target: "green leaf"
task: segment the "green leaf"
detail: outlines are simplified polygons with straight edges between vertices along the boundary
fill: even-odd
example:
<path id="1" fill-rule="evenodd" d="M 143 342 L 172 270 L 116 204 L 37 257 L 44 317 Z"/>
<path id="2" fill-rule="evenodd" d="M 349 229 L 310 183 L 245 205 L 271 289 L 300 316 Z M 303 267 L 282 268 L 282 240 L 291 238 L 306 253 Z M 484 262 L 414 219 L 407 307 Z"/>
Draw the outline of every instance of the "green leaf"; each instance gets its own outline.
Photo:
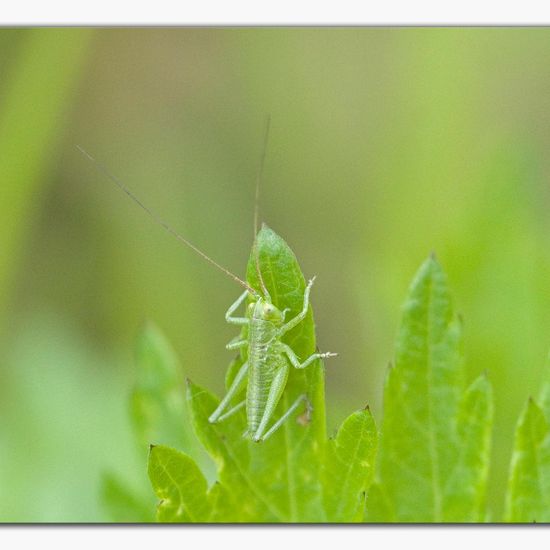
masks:
<path id="1" fill-rule="evenodd" d="M 463 382 L 460 323 L 453 312 L 445 275 L 434 257 L 430 257 L 421 267 L 412 284 L 403 311 L 403 319 L 397 340 L 395 366 L 390 368 L 384 392 L 384 413 L 381 434 L 377 482 L 367 501 L 368 521 L 430 522 L 459 521 L 475 521 L 484 515 L 483 506 L 487 470 L 491 399 L 487 381 L 478 383 L 463 397 Z"/>
<path id="2" fill-rule="evenodd" d="M 183 453 L 165 446 L 152 446 L 150 451 L 148 473 L 156 495 L 160 500 L 157 511 L 157 521 L 174 523 L 181 522 L 201 522 L 208 521 L 210 516 L 207 494 L 207 482 L 197 465 L 190 457 Z"/>
<path id="3" fill-rule="evenodd" d="M 182 371 L 174 351 L 160 330 L 150 322 L 145 325 L 138 338 L 136 352 L 136 381 L 131 397 L 131 414 L 137 442 L 141 449 L 147 449 L 150 444 L 161 443 L 180 448 L 193 455 L 196 451 L 197 442 L 189 427 L 188 414 L 186 406 Z"/>
<path id="4" fill-rule="evenodd" d="M 259 521 L 270 522 L 283 521 L 283 512 L 273 503 L 269 503 L 272 496 L 259 478 L 250 471 L 250 450 L 251 442 L 242 437 L 246 424 L 244 414 L 240 412 L 221 423 L 210 424 L 207 419 L 220 402 L 211 393 L 189 381 L 188 392 L 195 428 L 202 443 L 217 465 L 219 482 L 227 492 L 229 500 L 225 502 L 225 522 L 246 522 Z M 269 444 L 270 440 L 264 443 Z"/>
<path id="5" fill-rule="evenodd" d="M 377 430 L 370 411 L 366 409 L 354 413 L 347 418 L 338 431 L 336 438 L 328 442 L 323 472 L 323 480 L 325 488 L 324 503 L 328 522 L 349 522 L 362 520 L 364 501 L 364 494 L 368 489 L 374 473 L 374 465 L 377 443 Z"/>
<path id="6" fill-rule="evenodd" d="M 274 421 L 301 395 L 306 393 L 313 409 L 309 416 L 304 411 L 289 419 L 270 439 L 258 444 L 241 437 L 247 426 L 244 410 L 219 424 L 210 424 L 207 419 L 216 407 L 219 401 L 207 391 L 191 383 L 188 388 L 188 396 L 197 435 L 216 462 L 218 469 L 218 479 L 225 497 L 225 521 L 294 522 L 323 521 L 325 517 L 322 498 L 322 487 L 320 470 L 326 439 L 324 400 L 324 380 L 322 363 L 318 361 L 304 370 L 292 369 Z M 274 303 L 280 309 L 290 308 L 287 318 L 297 315 L 302 307 L 305 281 L 294 255 L 286 243 L 270 229 L 263 226 L 257 237 L 258 258 L 262 275 Z M 302 360 L 316 351 L 313 317 L 310 309 L 305 320 L 283 338 Z M 248 263 L 247 280 L 253 288 L 260 289 L 256 265 L 256 259 L 253 252 Z M 246 358 L 242 357 L 231 365 L 228 381 Z"/>
<path id="7" fill-rule="evenodd" d="M 512 522 L 550 522 L 550 425 L 543 411 L 533 399 L 529 399 L 517 425 L 506 504 L 505 521 Z"/>
<path id="8" fill-rule="evenodd" d="M 461 522 L 485 522 L 486 489 L 489 470 L 490 454 L 491 431 L 493 416 L 493 406 L 492 389 L 486 375 L 482 375 L 471 384 L 465 393 L 461 402 L 458 417 L 458 438 L 460 442 L 460 450 L 452 473 L 447 485 L 445 509 L 445 520 Z"/>
<path id="9" fill-rule="evenodd" d="M 109 473 L 103 475 L 102 482 L 102 502 L 112 522 L 120 523 L 128 523 L 133 522 L 146 523 L 154 521 L 154 515 L 151 506 L 150 499 L 136 495 L 114 474 Z"/>

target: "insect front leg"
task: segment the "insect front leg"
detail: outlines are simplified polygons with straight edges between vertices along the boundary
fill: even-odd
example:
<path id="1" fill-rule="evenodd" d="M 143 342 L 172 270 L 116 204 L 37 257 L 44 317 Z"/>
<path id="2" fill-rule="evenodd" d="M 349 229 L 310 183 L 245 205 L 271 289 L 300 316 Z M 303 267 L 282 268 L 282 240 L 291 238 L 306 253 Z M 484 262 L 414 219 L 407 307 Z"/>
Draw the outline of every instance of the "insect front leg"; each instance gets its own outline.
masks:
<path id="1" fill-rule="evenodd" d="M 306 316 L 308 311 L 309 305 L 309 297 L 312 286 L 315 280 L 314 276 L 308 283 L 304 293 L 304 297 L 302 311 L 287 323 L 282 326 L 279 330 L 279 336 L 281 336 L 299 324 Z"/>
<path id="2" fill-rule="evenodd" d="M 302 369 L 308 366 L 317 359 L 322 359 L 330 357 L 334 357 L 338 354 L 330 352 L 318 353 L 314 353 L 303 362 L 301 363 L 299 359 L 291 348 L 286 344 L 280 342 L 280 347 L 287 357 L 293 366 L 298 369 Z"/>
<path id="3" fill-rule="evenodd" d="M 216 423 L 223 417 L 227 417 L 228 413 L 224 415 L 223 413 L 230 403 L 233 398 L 243 387 L 245 382 L 248 369 L 248 362 L 245 362 L 239 370 L 229 389 L 219 405 L 209 418 L 209 423 Z M 228 411 L 232 413 L 236 411 Z"/>
<path id="4" fill-rule="evenodd" d="M 241 338 L 241 336 L 237 336 L 229 342 L 226 346 L 227 351 L 228 350 L 233 350 L 240 349 L 247 346 L 248 344 L 248 340 L 244 339 Z"/>
<path id="5" fill-rule="evenodd" d="M 232 324 L 241 325 L 245 325 L 249 323 L 249 319 L 245 317 L 232 317 L 233 314 L 243 302 L 246 298 L 249 293 L 248 289 L 230 306 L 226 313 L 225 318 L 228 323 Z"/>

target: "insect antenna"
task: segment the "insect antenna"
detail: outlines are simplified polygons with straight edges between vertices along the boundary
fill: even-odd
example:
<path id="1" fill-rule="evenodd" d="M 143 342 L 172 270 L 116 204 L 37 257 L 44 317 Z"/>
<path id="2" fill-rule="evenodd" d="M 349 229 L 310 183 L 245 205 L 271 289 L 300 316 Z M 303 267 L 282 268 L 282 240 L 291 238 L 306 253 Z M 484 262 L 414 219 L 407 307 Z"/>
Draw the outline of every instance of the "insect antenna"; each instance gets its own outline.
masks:
<path id="1" fill-rule="evenodd" d="M 93 163 L 94 163 L 101 173 L 109 179 L 123 191 L 126 195 L 152 218 L 154 222 L 161 226 L 169 233 L 212 265 L 227 275 L 253 295 L 259 297 L 258 293 L 252 287 L 208 256 L 207 255 L 177 232 L 153 211 L 143 204 L 133 192 L 115 176 L 103 165 L 99 162 L 80 146 L 76 144 L 76 148 Z"/>
<path id="2" fill-rule="evenodd" d="M 254 217 L 254 251 L 256 270 L 262 291 L 266 299 L 271 303 L 271 297 L 268 291 L 263 278 L 260 267 L 259 252 L 257 242 L 260 192 L 260 184 L 262 179 L 264 168 L 271 122 L 271 115 L 268 115 L 267 118 L 261 159 L 256 180 L 255 200 Z"/>

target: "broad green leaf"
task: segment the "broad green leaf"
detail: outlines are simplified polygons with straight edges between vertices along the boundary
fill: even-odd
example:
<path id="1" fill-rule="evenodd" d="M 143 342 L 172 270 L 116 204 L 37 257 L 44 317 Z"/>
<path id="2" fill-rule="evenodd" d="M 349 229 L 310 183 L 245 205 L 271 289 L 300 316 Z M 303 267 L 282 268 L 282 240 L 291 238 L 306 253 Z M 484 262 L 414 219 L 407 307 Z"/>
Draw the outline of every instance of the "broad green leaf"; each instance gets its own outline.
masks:
<path id="1" fill-rule="evenodd" d="M 149 498 L 145 498 L 134 494 L 132 490 L 115 475 L 108 473 L 103 476 L 102 481 L 102 502 L 109 515 L 110 520 L 117 523 L 128 523 L 133 522 L 146 523 L 154 521 L 153 509 Z"/>
<path id="2" fill-rule="evenodd" d="M 137 442 L 141 449 L 147 449 L 150 444 L 160 443 L 183 449 L 191 455 L 196 448 L 196 441 L 192 432 L 189 428 L 188 413 L 186 408 L 183 373 L 174 351 L 160 330 L 151 323 L 147 323 L 138 338 L 136 352 L 136 381 L 131 397 L 131 414 Z"/>
<path id="3" fill-rule="evenodd" d="M 278 408 L 277 417 L 289 408 L 299 395 L 306 394 L 312 406 L 311 416 L 305 415 L 305 408 L 290 419 L 267 441 L 258 444 L 242 438 L 246 423 L 244 411 L 218 424 L 208 424 L 208 418 L 219 402 L 208 391 L 189 383 L 188 394 L 197 435 L 218 465 L 218 479 L 224 492 L 227 511 L 226 521 L 296 522 L 323 521 L 325 517 L 323 506 L 320 467 L 325 441 L 324 381 L 322 364 L 318 361 L 304 370 L 291 369 L 286 389 Z M 257 242 L 260 270 L 274 304 L 281 309 L 289 308 L 288 319 L 301 311 L 305 282 L 294 255 L 286 243 L 265 225 L 258 234 Z M 313 319 L 311 309 L 306 319 L 283 339 L 304 360 L 316 350 Z M 248 283 L 256 289 L 260 289 L 254 253 L 250 257 L 247 273 Z M 230 367 L 229 381 L 246 357 L 242 357 Z"/>
<path id="4" fill-rule="evenodd" d="M 339 429 L 335 438 L 329 441 L 327 445 L 323 471 L 323 481 L 325 488 L 324 503 L 328 522 L 349 522 L 362 520 L 364 501 L 364 495 L 369 486 L 373 476 L 377 442 L 377 432 L 374 420 L 369 410 L 365 409 L 354 413 L 348 417 Z"/>
<path id="5" fill-rule="evenodd" d="M 179 451 L 163 446 L 151 446 L 148 468 L 148 473 L 155 493 L 160 500 L 157 511 L 157 521 L 174 523 L 181 522 L 203 522 L 208 521 L 210 515 L 207 494 L 207 482 L 195 462 L 187 455 Z"/>
<path id="6" fill-rule="evenodd" d="M 550 522 L 550 378 L 547 366 L 547 378 L 542 390 L 540 398 L 540 406 L 530 398 L 519 419 L 516 432 L 506 504 L 505 520 L 511 522 Z"/>
<path id="7" fill-rule="evenodd" d="M 434 257 L 430 257 L 421 267 L 412 284 L 403 311 L 403 319 L 397 340 L 395 364 L 389 371 L 384 391 L 384 408 L 376 486 L 367 499 L 367 520 L 410 522 L 476 521 L 482 517 L 488 455 L 488 431 L 491 425 L 489 384 L 479 382 L 463 397 L 463 383 L 460 322 L 453 313 L 445 275 Z"/>

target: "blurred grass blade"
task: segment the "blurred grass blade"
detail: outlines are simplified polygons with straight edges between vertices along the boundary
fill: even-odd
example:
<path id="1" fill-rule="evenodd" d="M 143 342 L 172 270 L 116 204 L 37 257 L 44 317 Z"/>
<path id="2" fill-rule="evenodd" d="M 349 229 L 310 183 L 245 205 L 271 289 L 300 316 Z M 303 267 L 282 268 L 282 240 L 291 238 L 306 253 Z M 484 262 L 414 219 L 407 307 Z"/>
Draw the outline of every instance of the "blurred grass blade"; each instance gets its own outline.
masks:
<path id="1" fill-rule="evenodd" d="M 155 492 L 160 501 L 157 511 L 157 521 L 170 523 L 185 522 L 205 522 L 209 517 L 209 507 L 207 499 L 207 482 L 197 465 L 190 457 L 183 453 L 165 446 L 151 446 L 148 467 L 149 476 Z"/>
<path id="2" fill-rule="evenodd" d="M 365 409 L 354 413 L 347 418 L 339 429 L 335 439 L 328 441 L 323 471 L 324 497 L 324 504 L 328 522 L 349 522 L 362 520 L 364 499 L 364 494 L 369 486 L 374 474 L 374 465 L 377 443 L 377 432 L 374 420 L 369 410 Z"/>
<path id="3" fill-rule="evenodd" d="M 2 226 L 0 233 L 0 312 L 3 305 L 16 268 L 20 246 L 27 230 L 32 224 L 33 209 L 38 207 L 40 196 L 39 187 L 45 181 L 49 168 L 55 164 L 55 151 L 72 108 L 71 99 L 77 83 L 93 31 L 89 29 L 64 29 L 38 28 L 24 31 L 19 50 L 10 69 L 2 77 L 3 92 L 0 98 L 0 215 Z"/>
<path id="4" fill-rule="evenodd" d="M 487 446 L 490 417 L 482 414 L 491 408 L 487 401 L 490 397 L 484 383 L 474 387 L 462 404 L 461 326 L 453 312 L 445 275 L 434 257 L 430 257 L 421 267 L 412 284 L 403 312 L 403 319 L 397 342 L 395 366 L 389 371 L 384 394 L 384 414 L 381 435 L 377 486 L 368 505 L 370 521 L 428 522 L 460 521 L 474 521 L 483 514 L 482 505 L 484 498 L 488 455 Z M 377 504 L 385 508 L 385 517 L 381 517 Z M 472 480 L 476 480 L 475 488 L 470 488 Z"/>

